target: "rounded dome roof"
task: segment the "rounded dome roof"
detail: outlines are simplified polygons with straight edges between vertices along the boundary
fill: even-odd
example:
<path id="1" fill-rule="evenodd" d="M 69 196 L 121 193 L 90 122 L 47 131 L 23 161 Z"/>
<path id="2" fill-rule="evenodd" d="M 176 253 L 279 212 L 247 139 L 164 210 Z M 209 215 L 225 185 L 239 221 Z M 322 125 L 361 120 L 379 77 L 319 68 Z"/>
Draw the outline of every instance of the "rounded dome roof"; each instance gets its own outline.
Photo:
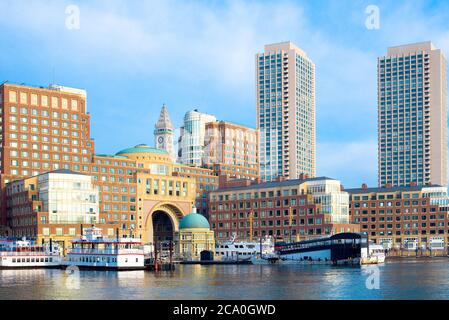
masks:
<path id="1" fill-rule="evenodd" d="M 132 148 L 128 148 L 120 151 L 116 153 L 116 156 L 128 154 L 137 153 L 145 153 L 168 155 L 167 151 L 154 148 L 147 146 L 149 145 L 144 144 L 140 144 Z"/>
<path id="2" fill-rule="evenodd" d="M 181 229 L 197 229 L 201 228 L 210 229 L 210 225 L 207 219 L 202 215 L 195 212 L 192 212 L 184 217 L 181 221 L 179 227 Z"/>

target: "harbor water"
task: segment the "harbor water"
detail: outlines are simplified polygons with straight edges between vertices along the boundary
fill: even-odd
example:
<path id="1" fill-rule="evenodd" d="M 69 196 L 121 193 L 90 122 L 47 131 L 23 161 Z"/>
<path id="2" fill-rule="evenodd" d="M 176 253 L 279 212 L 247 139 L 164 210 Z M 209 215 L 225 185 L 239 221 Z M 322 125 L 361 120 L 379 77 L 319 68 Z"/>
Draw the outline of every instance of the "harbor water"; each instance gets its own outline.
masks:
<path id="1" fill-rule="evenodd" d="M 0 270 L 0 299 L 134 299 L 187 299 L 192 300 L 215 299 L 259 299 L 263 300 L 312 299 L 449 299 L 449 258 L 398 258 L 378 266 L 346 267 L 337 267 L 322 265 L 177 265 L 176 270 L 171 272 L 128 271 L 124 272 L 100 271 L 68 271 L 56 269 L 48 270 Z"/>

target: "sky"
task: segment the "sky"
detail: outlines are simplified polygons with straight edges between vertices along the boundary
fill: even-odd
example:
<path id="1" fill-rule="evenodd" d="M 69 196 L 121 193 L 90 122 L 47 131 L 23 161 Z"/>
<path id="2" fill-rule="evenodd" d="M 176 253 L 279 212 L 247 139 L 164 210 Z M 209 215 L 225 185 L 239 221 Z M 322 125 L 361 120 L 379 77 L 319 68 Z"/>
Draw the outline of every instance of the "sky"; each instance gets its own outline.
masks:
<path id="1" fill-rule="evenodd" d="M 154 145 L 153 132 L 162 104 L 166 104 L 175 127 L 181 127 L 184 113 L 194 109 L 214 115 L 219 119 L 256 127 L 255 87 L 255 53 L 263 51 L 265 44 L 290 40 L 305 51 L 316 65 L 317 175 L 340 179 L 345 187 L 358 187 L 364 182 L 371 186 L 377 186 L 377 57 L 385 55 L 388 47 L 430 40 L 449 56 L 449 1 L 343 1 L 284 1 L 196 1 L 92 0 L 88 1 L 44 0 L 0 0 L 0 83 L 6 81 L 44 87 L 52 83 L 84 89 L 88 92 L 87 110 L 91 115 L 91 135 L 95 139 L 96 153 L 114 154 L 119 150 L 142 143 Z M 372 4 L 379 8 L 379 29 L 368 29 L 366 8 Z M 71 5 L 79 9 L 79 28 L 69 22 L 75 22 Z"/>

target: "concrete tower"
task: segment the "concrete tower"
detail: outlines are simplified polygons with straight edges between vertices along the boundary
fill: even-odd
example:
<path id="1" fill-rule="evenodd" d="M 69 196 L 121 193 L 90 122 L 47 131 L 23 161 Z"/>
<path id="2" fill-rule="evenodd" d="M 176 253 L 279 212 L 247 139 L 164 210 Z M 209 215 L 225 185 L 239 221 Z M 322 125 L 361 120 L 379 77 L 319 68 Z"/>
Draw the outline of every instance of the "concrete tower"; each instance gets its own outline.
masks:
<path id="1" fill-rule="evenodd" d="M 430 41 L 388 48 L 387 55 L 378 59 L 378 139 L 379 185 L 406 186 L 412 183 L 419 185 L 435 184 L 445 186 L 447 182 L 448 130 L 447 125 L 447 88 L 446 59 L 442 51 L 434 46 Z"/>
<path id="2" fill-rule="evenodd" d="M 168 152 L 173 159 L 174 157 L 173 139 L 174 133 L 173 126 L 171 121 L 169 117 L 168 111 L 165 104 L 162 107 L 159 119 L 156 124 L 154 132 L 155 140 L 155 147 L 158 149 L 164 150 Z"/>
<path id="3" fill-rule="evenodd" d="M 256 54 L 256 85 L 257 127 L 260 136 L 259 141 L 260 170 L 262 179 L 268 181 L 274 180 L 279 176 L 283 176 L 288 179 L 298 179 L 302 174 L 306 174 L 310 177 L 314 177 L 316 173 L 315 77 L 315 65 L 305 52 L 291 42 L 283 42 L 265 46 L 264 52 Z"/>

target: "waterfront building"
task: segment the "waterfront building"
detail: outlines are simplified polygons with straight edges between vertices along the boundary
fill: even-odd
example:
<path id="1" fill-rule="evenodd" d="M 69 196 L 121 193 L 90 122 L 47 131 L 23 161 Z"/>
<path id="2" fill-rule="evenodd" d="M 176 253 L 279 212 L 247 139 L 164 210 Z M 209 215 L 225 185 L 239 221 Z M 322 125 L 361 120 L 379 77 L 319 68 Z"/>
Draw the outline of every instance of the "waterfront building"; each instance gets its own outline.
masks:
<path id="1" fill-rule="evenodd" d="M 230 180 L 226 177 L 220 177 L 220 184 L 218 189 L 210 193 L 210 220 L 217 240 L 227 240 L 234 234 L 240 239 L 244 240 L 271 235 L 277 237 L 282 237 L 286 240 L 300 240 L 318 237 L 344 232 L 355 232 L 359 231 L 359 225 L 351 224 L 349 220 L 349 194 L 341 189 L 340 181 L 325 177 L 311 178 L 304 175 L 297 179 L 284 180 L 281 176 L 275 181 L 268 182 L 244 180 Z"/>
<path id="2" fill-rule="evenodd" d="M 152 148 L 146 145 L 139 145 L 132 148 L 128 148 L 120 151 L 115 156 L 125 157 L 135 162 L 136 169 L 132 176 L 133 185 L 136 189 L 133 210 L 135 215 L 132 219 L 136 221 L 135 228 L 135 234 L 142 239 L 144 243 L 151 243 L 154 241 L 172 241 L 179 230 L 179 223 L 184 216 L 189 213 L 194 203 L 196 196 L 196 183 L 194 179 L 180 176 L 174 173 L 173 162 L 169 154 L 163 150 Z"/>
<path id="3" fill-rule="evenodd" d="M 39 244 L 50 239 L 60 243 L 61 248 L 66 249 L 68 244 L 76 235 L 80 233 L 81 225 L 89 225 L 100 223 L 99 196 L 99 191 L 93 184 L 92 176 L 76 173 L 69 170 L 60 169 L 35 176 L 14 181 L 7 184 L 6 189 L 6 197 L 7 217 L 10 222 L 11 235 L 17 237 L 28 237 L 35 238 Z M 107 224 L 99 224 L 105 231 L 113 235 L 118 225 Z"/>
<path id="4" fill-rule="evenodd" d="M 407 186 L 411 183 L 422 185 L 432 184 L 447 185 L 447 87 L 446 60 L 441 50 L 436 48 L 430 41 L 388 48 L 387 56 L 379 57 L 378 62 L 378 165 L 379 175 L 378 180 L 379 186 Z"/>
<path id="5" fill-rule="evenodd" d="M 207 123 L 205 129 L 205 149 L 203 157 L 203 164 L 207 167 L 212 168 L 219 176 L 224 175 L 238 179 L 245 178 L 254 180 L 259 177 L 258 150 L 258 131 L 252 128 L 225 121 L 216 121 Z"/>
<path id="6" fill-rule="evenodd" d="M 184 122 L 181 128 L 178 146 L 179 144 L 178 157 L 178 162 L 185 165 L 196 166 L 203 166 L 202 162 L 204 154 L 205 142 L 205 137 L 206 123 L 216 121 L 215 116 L 199 112 L 195 109 L 186 113 L 184 118 Z"/>
<path id="7" fill-rule="evenodd" d="M 218 188 L 219 182 L 218 172 L 209 168 L 197 167 L 179 164 L 174 164 L 174 174 L 183 177 L 191 178 L 195 179 L 196 185 L 196 194 L 195 205 L 198 212 L 208 218 L 209 216 L 209 192 Z"/>
<path id="8" fill-rule="evenodd" d="M 214 233 L 211 229 L 208 220 L 202 215 L 197 213 L 195 207 L 192 212 L 184 217 L 180 222 L 179 231 L 176 242 L 178 243 L 177 254 L 186 258 L 189 260 L 199 260 L 202 251 L 210 251 L 215 252 L 215 242 Z"/>
<path id="9" fill-rule="evenodd" d="M 386 243 L 396 247 L 402 246 L 409 241 L 415 241 L 420 245 L 429 244 L 432 240 L 443 239 L 445 244 L 449 244 L 449 199 L 446 187 L 436 185 L 420 186 L 413 183 L 408 186 L 385 187 L 371 188 L 364 184 L 359 188 L 345 190 L 350 194 L 350 214 L 352 223 L 360 224 L 360 231 L 368 233 L 369 239 L 379 244 Z"/>
<path id="10" fill-rule="evenodd" d="M 279 176 L 283 176 L 289 179 L 298 179 L 301 173 L 314 177 L 316 173 L 316 134 L 315 93 L 315 65 L 305 52 L 291 42 L 283 42 L 265 46 L 264 52 L 256 54 L 256 96 L 257 128 L 259 132 L 260 149 L 259 147 L 261 178 L 266 181 L 273 181 Z"/>
<path id="11" fill-rule="evenodd" d="M 6 184 L 11 181 L 37 175 L 49 171 L 63 169 L 81 172 L 88 169 L 94 152 L 94 143 L 90 136 L 90 116 L 87 112 L 86 103 L 87 93 L 83 90 L 53 85 L 47 88 L 3 83 L 0 87 L 0 180 L 0 216 L 2 225 L 8 225 L 5 203 L 6 203 L 5 190 Z"/>
<path id="12" fill-rule="evenodd" d="M 179 222 L 196 201 L 207 215 L 207 193 L 218 185 L 218 178 L 210 168 L 195 168 L 194 173 L 186 166 L 175 164 L 167 151 L 141 145 L 123 150 L 114 155 L 94 154 L 94 143 L 90 136 L 90 117 L 86 109 L 86 93 L 82 90 L 58 86 L 46 88 L 5 83 L 0 86 L 1 136 L 0 152 L 1 160 L 0 174 L 1 184 L 1 224 L 8 235 L 17 234 L 18 230 L 11 215 L 7 215 L 6 184 L 19 180 L 27 179 L 47 172 L 63 169 L 90 176 L 99 193 L 99 211 L 96 225 L 105 225 L 104 233 L 109 235 L 112 229 L 119 229 L 119 236 L 128 236 L 132 233 L 146 242 L 152 242 L 155 238 L 161 240 L 173 240 L 179 229 Z M 40 225 L 36 226 L 20 228 L 20 235 L 31 237 L 39 236 Z M 75 228 L 76 237 L 80 237 L 80 224 L 73 225 L 67 222 L 62 228 L 63 236 L 74 234 L 69 228 Z M 50 237 L 61 232 L 50 226 Z M 38 220 L 37 213 L 29 219 Z"/>
<path id="13" fill-rule="evenodd" d="M 174 159 L 176 159 L 175 156 L 173 143 L 174 141 L 174 131 L 172 123 L 169 116 L 167 108 L 164 103 L 162 107 L 160 115 L 158 120 L 155 126 L 154 134 L 155 142 L 154 144 L 158 150 L 159 149 L 167 151 L 170 156 Z"/>

